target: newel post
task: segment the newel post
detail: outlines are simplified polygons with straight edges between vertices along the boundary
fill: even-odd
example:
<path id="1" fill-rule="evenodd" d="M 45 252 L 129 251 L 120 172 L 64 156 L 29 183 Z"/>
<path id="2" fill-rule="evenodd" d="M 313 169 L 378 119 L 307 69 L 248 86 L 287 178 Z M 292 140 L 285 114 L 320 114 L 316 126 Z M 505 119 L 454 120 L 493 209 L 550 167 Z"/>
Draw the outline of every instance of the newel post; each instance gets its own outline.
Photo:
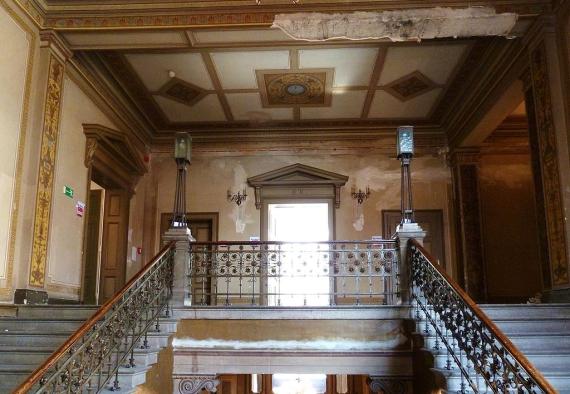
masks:
<path id="1" fill-rule="evenodd" d="M 162 238 L 164 245 L 174 241 L 175 247 L 173 281 L 173 293 L 171 302 L 173 307 L 188 305 L 192 305 L 192 292 L 190 286 L 190 282 L 187 278 L 187 272 L 190 267 L 191 262 L 190 249 L 191 243 L 195 241 L 189 228 L 185 227 L 181 228 L 171 228 L 165 232 Z"/>
<path id="2" fill-rule="evenodd" d="M 423 243 L 426 233 L 418 223 L 402 223 L 397 226 L 396 231 L 396 235 L 399 241 L 400 263 L 400 283 L 401 299 L 402 303 L 406 304 L 410 302 L 410 288 L 411 268 L 408 263 L 408 241 L 411 239 L 416 239 L 423 247 Z"/>

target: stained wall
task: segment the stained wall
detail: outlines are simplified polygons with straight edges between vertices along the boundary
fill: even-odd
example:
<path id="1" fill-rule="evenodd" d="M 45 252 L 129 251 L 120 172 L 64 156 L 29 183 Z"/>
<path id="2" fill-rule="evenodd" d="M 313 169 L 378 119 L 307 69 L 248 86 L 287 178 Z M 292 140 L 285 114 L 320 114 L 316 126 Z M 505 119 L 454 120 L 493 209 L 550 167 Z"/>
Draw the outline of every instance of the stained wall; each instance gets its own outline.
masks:
<path id="1" fill-rule="evenodd" d="M 338 154 L 324 149 L 319 153 L 319 144 L 315 143 L 311 150 L 272 153 L 269 146 L 254 153 L 196 151 L 189 169 L 187 181 L 187 210 L 193 212 L 219 212 L 219 240 L 248 240 L 252 236 L 261 236 L 260 211 L 254 207 L 254 189 L 248 188 L 248 197 L 245 203 L 245 228 L 236 227 L 237 205 L 227 201 L 227 190 L 242 190 L 246 183 L 246 178 L 293 164 L 299 163 L 349 176 L 347 184 L 341 190 L 341 208 L 336 209 L 335 238 L 347 240 L 363 240 L 382 233 L 381 212 L 385 209 L 400 209 L 400 162 L 388 154 L 373 151 L 355 152 L 348 154 Z M 172 211 L 175 184 L 176 168 L 171 154 L 153 154 L 150 175 L 139 185 L 132 207 L 137 206 L 139 210 L 144 206 L 154 208 L 153 212 L 145 211 L 145 215 L 153 214 L 154 227 L 144 226 L 144 232 L 152 232 L 153 246 L 146 242 L 144 248 L 150 247 L 156 252 L 158 248 L 160 217 L 162 213 Z M 414 205 L 418 209 L 442 209 L 444 216 L 444 237 L 446 241 L 446 254 L 450 257 L 449 232 L 449 200 L 451 180 L 449 170 L 440 158 L 427 154 L 413 160 L 413 170 Z M 368 185 L 371 190 L 371 196 L 364 204 L 364 226 L 360 232 L 354 226 L 354 200 L 350 197 L 351 185 L 364 189 Z M 145 237 L 133 227 L 133 239 L 142 241 Z M 146 204 L 135 200 L 144 198 L 144 194 L 150 196 Z"/>

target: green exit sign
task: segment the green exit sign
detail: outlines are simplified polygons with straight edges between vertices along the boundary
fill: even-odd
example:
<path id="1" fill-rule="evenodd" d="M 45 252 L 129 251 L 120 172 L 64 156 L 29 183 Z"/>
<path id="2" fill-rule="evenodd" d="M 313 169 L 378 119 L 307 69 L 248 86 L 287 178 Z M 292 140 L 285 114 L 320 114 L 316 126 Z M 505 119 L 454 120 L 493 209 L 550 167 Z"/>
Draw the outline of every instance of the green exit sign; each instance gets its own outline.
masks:
<path id="1" fill-rule="evenodd" d="M 73 198 L 74 192 L 74 190 L 70 187 L 68 186 L 64 186 L 63 193 L 70 198 Z"/>

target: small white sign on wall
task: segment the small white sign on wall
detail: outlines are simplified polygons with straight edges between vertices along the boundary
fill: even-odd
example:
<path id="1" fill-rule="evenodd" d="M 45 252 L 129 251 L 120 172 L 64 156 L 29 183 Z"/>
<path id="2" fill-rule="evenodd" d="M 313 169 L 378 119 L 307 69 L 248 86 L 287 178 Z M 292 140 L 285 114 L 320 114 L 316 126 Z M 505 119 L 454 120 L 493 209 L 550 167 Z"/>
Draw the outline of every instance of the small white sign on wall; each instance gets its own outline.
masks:
<path id="1" fill-rule="evenodd" d="M 80 201 L 77 201 L 76 204 L 76 215 L 79 217 L 83 217 L 85 213 L 85 203 Z"/>

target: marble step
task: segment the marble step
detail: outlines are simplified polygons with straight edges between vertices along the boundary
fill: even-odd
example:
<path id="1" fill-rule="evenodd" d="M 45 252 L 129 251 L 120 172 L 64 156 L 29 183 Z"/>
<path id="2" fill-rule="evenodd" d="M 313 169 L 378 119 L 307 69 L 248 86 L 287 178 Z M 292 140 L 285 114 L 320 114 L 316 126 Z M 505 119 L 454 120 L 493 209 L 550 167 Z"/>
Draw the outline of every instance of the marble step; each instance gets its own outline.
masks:
<path id="1" fill-rule="evenodd" d="M 21 305 L 23 306 L 18 306 L 17 317 L 21 319 L 52 319 L 55 317 L 59 320 L 71 319 L 74 320 L 86 320 L 94 314 L 99 307 L 100 306 L 84 305 Z"/>
<path id="2" fill-rule="evenodd" d="M 31 319 L 12 318 L 8 319 L 0 319 L 0 332 L 8 332 L 12 331 L 25 332 L 40 332 L 47 333 L 68 332 L 72 332 L 78 329 L 84 322 L 84 320 L 80 320 L 70 319 L 66 320 L 40 319 L 35 318 Z"/>
<path id="3" fill-rule="evenodd" d="M 570 304 L 481 304 L 480 306 L 488 317 L 497 322 L 501 320 L 524 320 L 547 319 L 560 319 L 558 318 L 570 319 Z"/>

